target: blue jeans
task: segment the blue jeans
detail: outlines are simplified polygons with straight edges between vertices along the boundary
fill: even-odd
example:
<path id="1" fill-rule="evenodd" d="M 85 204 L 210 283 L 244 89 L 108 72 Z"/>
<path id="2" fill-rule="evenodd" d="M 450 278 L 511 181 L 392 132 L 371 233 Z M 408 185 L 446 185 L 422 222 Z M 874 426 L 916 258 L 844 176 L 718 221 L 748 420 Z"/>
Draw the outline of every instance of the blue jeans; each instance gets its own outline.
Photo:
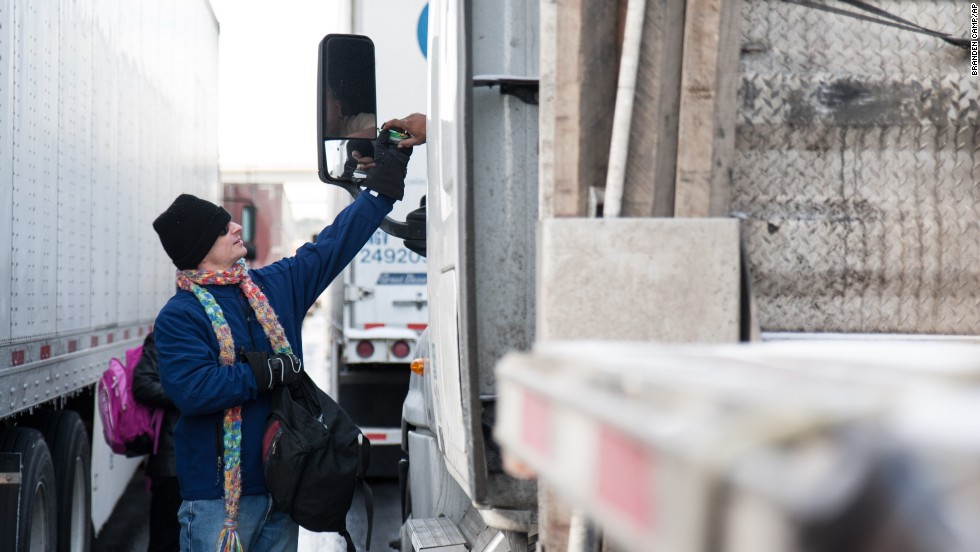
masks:
<path id="1" fill-rule="evenodd" d="M 272 508 L 272 499 L 267 495 L 250 495 L 240 497 L 237 530 L 245 552 L 296 552 L 298 543 L 298 526 L 287 514 Z M 178 518 L 180 525 L 180 551 L 185 552 L 211 552 L 215 550 L 225 517 L 223 499 L 207 500 L 183 501 L 178 513 Z"/>

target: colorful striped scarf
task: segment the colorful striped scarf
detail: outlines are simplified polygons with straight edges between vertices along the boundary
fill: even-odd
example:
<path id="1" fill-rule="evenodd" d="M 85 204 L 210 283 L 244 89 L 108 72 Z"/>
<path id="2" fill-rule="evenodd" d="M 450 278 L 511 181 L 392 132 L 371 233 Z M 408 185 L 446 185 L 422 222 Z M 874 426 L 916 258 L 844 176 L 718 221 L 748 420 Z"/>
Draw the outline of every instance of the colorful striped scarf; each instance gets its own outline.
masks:
<path id="1" fill-rule="evenodd" d="M 202 285 L 231 285 L 238 284 L 256 315 L 275 353 L 293 353 L 276 315 L 263 292 L 251 279 L 243 259 L 239 260 L 231 269 L 219 272 L 199 270 L 177 271 L 176 283 L 179 288 L 193 293 L 203 306 L 210 320 L 219 344 L 219 360 L 222 365 L 230 365 L 235 363 L 234 344 L 230 328 L 219 305 L 211 294 Z M 237 552 L 243 550 L 237 530 L 237 515 L 242 488 L 240 468 L 241 460 L 241 405 L 225 410 L 223 423 L 224 497 L 226 518 L 216 548 L 220 552 Z"/>

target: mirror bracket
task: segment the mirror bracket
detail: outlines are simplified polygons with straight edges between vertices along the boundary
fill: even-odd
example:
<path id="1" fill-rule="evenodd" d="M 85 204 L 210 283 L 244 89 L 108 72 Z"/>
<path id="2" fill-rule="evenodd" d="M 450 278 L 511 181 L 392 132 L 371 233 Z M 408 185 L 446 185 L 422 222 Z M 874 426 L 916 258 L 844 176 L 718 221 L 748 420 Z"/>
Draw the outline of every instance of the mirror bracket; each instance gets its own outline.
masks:
<path id="1" fill-rule="evenodd" d="M 498 75 L 479 75 L 473 77 L 473 86 L 486 86 L 491 88 L 494 86 L 500 86 L 500 93 L 503 95 L 513 95 L 526 104 L 531 105 L 538 105 L 539 80 L 534 78 Z"/>

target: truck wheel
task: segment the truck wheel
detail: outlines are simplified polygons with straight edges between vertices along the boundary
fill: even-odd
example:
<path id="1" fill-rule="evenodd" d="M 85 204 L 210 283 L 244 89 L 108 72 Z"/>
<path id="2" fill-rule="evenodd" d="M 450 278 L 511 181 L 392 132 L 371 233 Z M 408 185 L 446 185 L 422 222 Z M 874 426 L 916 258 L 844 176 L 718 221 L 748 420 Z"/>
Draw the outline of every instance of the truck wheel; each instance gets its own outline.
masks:
<path id="1" fill-rule="evenodd" d="M 56 488 L 58 518 L 57 529 L 58 552 L 88 552 L 91 547 L 91 510 L 90 449 L 87 432 L 81 419 L 74 410 L 42 411 L 30 422 L 31 426 L 42 432 L 49 447 L 54 468 Z"/>
<path id="2" fill-rule="evenodd" d="M 21 477 L 19 492 L 0 492 L 0 523 L 5 529 L 0 532 L 0 550 L 16 552 L 27 552 L 33 550 L 54 550 L 56 542 L 56 493 L 54 469 L 49 450 L 41 433 L 34 429 L 15 427 L 0 431 L 0 453 L 19 453 L 21 458 Z"/>

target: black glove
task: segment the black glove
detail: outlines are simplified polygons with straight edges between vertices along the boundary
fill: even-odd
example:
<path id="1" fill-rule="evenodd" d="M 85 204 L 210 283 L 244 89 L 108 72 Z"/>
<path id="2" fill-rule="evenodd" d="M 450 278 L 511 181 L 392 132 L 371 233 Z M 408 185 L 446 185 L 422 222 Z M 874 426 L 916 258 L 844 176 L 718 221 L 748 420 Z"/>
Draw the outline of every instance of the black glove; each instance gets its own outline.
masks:
<path id="1" fill-rule="evenodd" d="M 401 200 L 404 196 L 404 183 L 407 172 L 407 165 L 412 152 L 412 148 L 398 148 L 397 144 L 391 143 L 388 131 L 382 131 L 375 143 L 374 150 L 374 166 L 368 172 L 367 178 L 363 182 L 363 186 L 396 200 Z"/>
<path id="2" fill-rule="evenodd" d="M 243 354 L 246 360 L 251 367 L 260 393 L 270 391 L 274 386 L 287 385 L 296 380 L 303 371 L 302 360 L 298 357 L 289 353 L 283 353 L 272 355 L 262 352 L 247 352 Z"/>

